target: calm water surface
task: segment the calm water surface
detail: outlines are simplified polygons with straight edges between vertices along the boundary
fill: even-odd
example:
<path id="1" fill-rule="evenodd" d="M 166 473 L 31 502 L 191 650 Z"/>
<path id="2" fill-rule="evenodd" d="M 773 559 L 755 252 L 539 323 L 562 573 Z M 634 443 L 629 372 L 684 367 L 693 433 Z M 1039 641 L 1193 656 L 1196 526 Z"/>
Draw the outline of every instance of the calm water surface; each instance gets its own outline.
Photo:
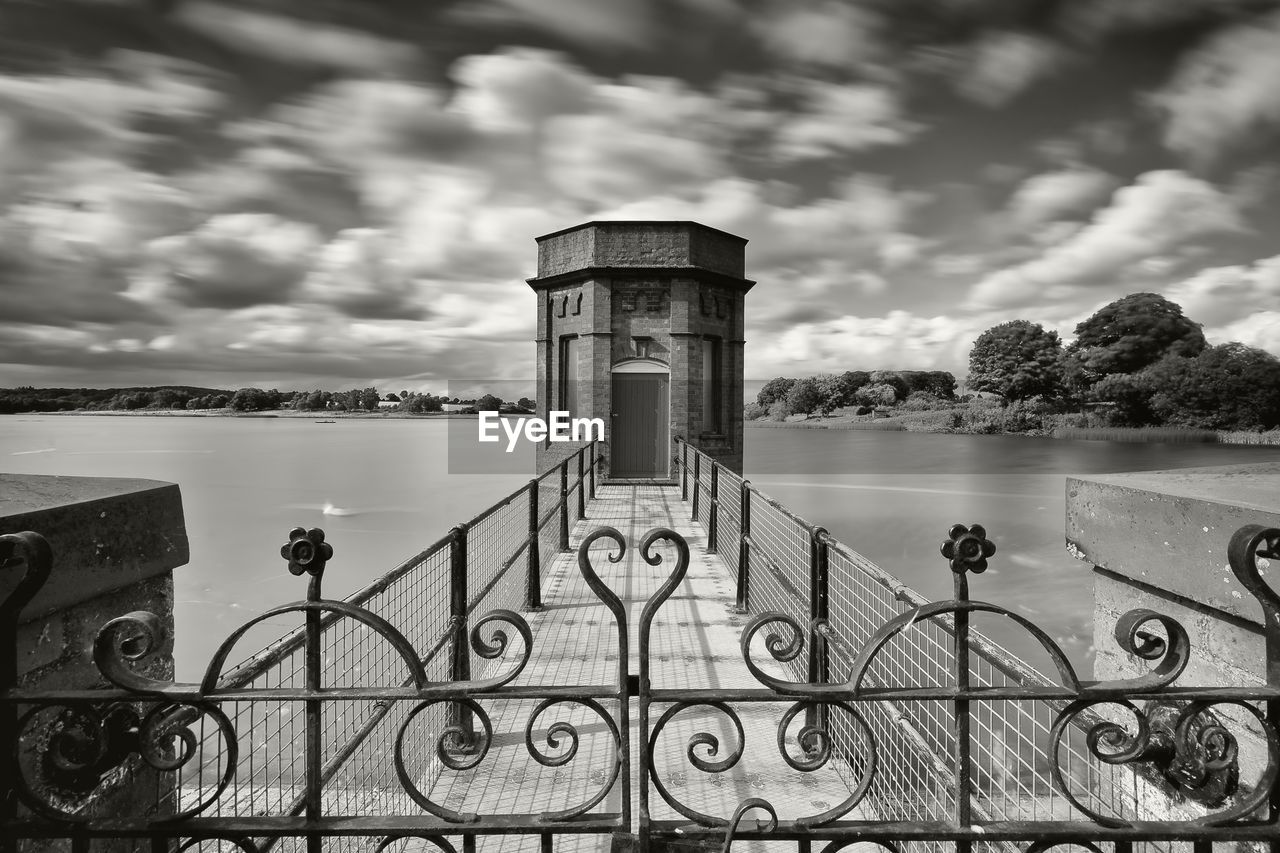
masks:
<path id="1" fill-rule="evenodd" d="M 522 474 L 450 475 L 447 471 L 447 425 L 441 421 L 348 419 L 320 425 L 309 419 L 11 416 L 0 418 L 0 469 L 6 472 L 147 478 L 177 482 L 182 489 L 192 560 L 175 574 L 178 677 L 196 679 L 220 640 L 258 611 L 304 596 L 304 582 L 289 575 L 277 551 L 292 526 L 323 526 L 337 553 L 325 574 L 326 597 L 343 598 L 437 539 L 450 525 L 469 518 L 526 482 L 533 469 L 529 454 Z M 1023 612 L 1056 636 L 1076 663 L 1087 668 L 1091 639 L 1091 583 L 1088 568 L 1067 556 L 1063 546 L 1066 475 L 1242 463 L 1280 458 L 1275 448 L 1109 443 L 994 436 L 927 435 L 889 432 L 748 429 L 745 470 L 753 483 L 930 597 L 950 596 L 950 573 L 936 549 L 952 522 L 984 523 L 1000 549 L 989 571 L 972 582 L 973 595 Z M 1018 638 L 981 623 L 979 627 L 1022 651 Z M 268 627 L 276 635 L 290 625 Z"/>

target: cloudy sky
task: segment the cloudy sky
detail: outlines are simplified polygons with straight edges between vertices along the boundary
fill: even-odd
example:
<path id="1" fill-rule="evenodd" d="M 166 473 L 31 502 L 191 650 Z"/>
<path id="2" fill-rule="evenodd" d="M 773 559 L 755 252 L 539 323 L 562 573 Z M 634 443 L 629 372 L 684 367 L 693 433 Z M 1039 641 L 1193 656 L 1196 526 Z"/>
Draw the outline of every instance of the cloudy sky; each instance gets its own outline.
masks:
<path id="1" fill-rule="evenodd" d="M 689 218 L 748 237 L 748 376 L 801 375 L 854 368 L 938 368 L 964 373 L 972 339 L 996 322 L 1025 317 L 1063 332 L 1113 298 L 1144 289 L 1178 301 L 1214 343 L 1233 340 L 1280 351 L 1280 3 L 1248 0 L 372 0 L 86 0 L 57 3 L 3 0 L 0 20 L 0 386 L 162 384 L 443 390 L 446 379 L 527 377 L 533 350 L 535 236 L 591 219 Z"/>

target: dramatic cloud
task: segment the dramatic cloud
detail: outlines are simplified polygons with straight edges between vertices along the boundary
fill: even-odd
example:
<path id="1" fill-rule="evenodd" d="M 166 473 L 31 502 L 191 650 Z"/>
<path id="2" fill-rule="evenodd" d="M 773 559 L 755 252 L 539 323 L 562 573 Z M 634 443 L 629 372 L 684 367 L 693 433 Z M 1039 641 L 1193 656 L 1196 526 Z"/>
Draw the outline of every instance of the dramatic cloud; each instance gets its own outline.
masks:
<path id="1" fill-rule="evenodd" d="M 175 20 L 235 51 L 256 54 L 273 60 L 306 65 L 316 65 L 356 72 L 401 69 L 413 66 L 419 53 L 412 45 L 379 37 L 354 29 L 213 2 L 199 1 L 177 4 Z"/>
<path id="2" fill-rule="evenodd" d="M 1245 265 L 1206 268 L 1189 278 L 1172 285 L 1163 291 L 1164 295 L 1181 306 L 1188 317 L 1209 327 L 1224 326 L 1280 306 L 1280 254 Z"/>
<path id="3" fill-rule="evenodd" d="M 1280 78 L 1280 10 L 1259 19 L 1229 27 L 1217 33 L 1185 58 L 1166 87 L 1152 96 L 1152 100 L 1166 115 L 1164 139 L 1169 148 L 1199 160 L 1213 160 L 1241 142 L 1256 141 L 1259 133 L 1273 133 L 1280 128 L 1280 99 L 1277 95 L 1277 82 Z"/>
<path id="4" fill-rule="evenodd" d="M 272 112 L 265 121 L 249 123 L 240 130 L 241 135 L 265 145 L 276 143 L 309 149 L 362 179 L 400 172 L 409 164 L 440 160 L 449 161 L 465 156 L 478 139 L 466 117 L 447 111 L 448 94 L 441 88 L 395 79 L 348 79 L 325 85 Z"/>
<path id="5" fill-rule="evenodd" d="M 595 86 L 591 114 L 561 116 L 550 121 L 546 128 L 544 154 L 549 178 L 556 190 L 569 197 L 604 205 L 620 203 L 650 194 L 668 192 L 681 187 L 697 186 L 729 173 L 721 143 L 728 131 L 725 114 L 716 100 L 670 78 L 632 78 L 625 83 Z"/>
<path id="6" fill-rule="evenodd" d="M 752 337 L 753 343 L 759 338 L 759 345 L 747 350 L 747 375 L 757 377 L 776 375 L 803 375 L 821 372 L 837 372 L 861 366 L 889 369 L 950 369 L 966 360 L 968 351 L 982 328 L 977 322 L 959 323 L 950 316 L 922 316 L 896 309 L 881 317 L 841 316 L 816 322 L 800 322 L 779 333 Z"/>
<path id="7" fill-rule="evenodd" d="M 596 0 L 476 0 L 460 5 L 453 15 L 456 20 L 479 24 L 502 26 L 519 25 L 547 32 L 588 49 L 613 48 L 641 48 L 650 45 L 655 31 L 651 15 L 652 7 L 644 3 L 601 3 Z"/>
<path id="8" fill-rule="evenodd" d="M 902 117 L 896 95 L 887 87 L 875 85 L 846 85 L 810 80 L 803 83 L 801 93 L 804 105 L 799 113 L 785 121 L 778 129 L 774 147 L 774 155 L 784 161 L 815 159 L 878 147 L 900 145 L 907 141 L 920 129 L 920 125 Z"/>
<path id="9" fill-rule="evenodd" d="M 1280 340 L 1280 311 L 1272 310 L 1262 310 L 1248 315 L 1243 318 L 1219 327 L 1206 329 L 1206 335 L 1213 342 L 1223 342 L 1234 341 L 1266 350 L 1278 355 L 1276 342 Z"/>
<path id="10" fill-rule="evenodd" d="M 233 308 L 286 301 L 294 288 L 303 278 L 319 246 L 319 238 L 313 227 L 266 214 L 241 213 L 215 216 L 190 233 L 159 239 L 152 244 L 152 254 L 164 272 L 164 295 L 184 304 L 201 307 Z"/>
<path id="11" fill-rule="evenodd" d="M 838 2 L 805 3 L 794 0 L 786 0 L 768 5 L 765 12 L 752 15 L 751 27 L 766 48 L 778 58 L 797 65 L 842 69 L 849 69 L 884 60 L 884 50 L 881 44 L 880 18 L 868 10 L 854 4 Z"/>
<path id="12" fill-rule="evenodd" d="M 1101 282 L 1124 267 L 1161 254 L 1185 241 L 1246 229 L 1229 197 L 1207 182 L 1178 171 L 1168 170 L 1142 174 L 1133 184 L 1118 191 L 1109 206 L 1096 214 L 1090 224 L 1065 241 L 1053 246 L 1036 260 L 995 273 L 979 282 L 967 300 L 969 307 L 989 307 L 1033 304 L 1052 286 Z"/>
<path id="13" fill-rule="evenodd" d="M 596 81 L 561 54 L 546 51 L 518 48 L 491 54 L 462 57 L 452 68 L 451 75 L 461 88 L 452 103 L 452 111 L 469 117 L 477 128 L 488 131 L 525 130 L 536 128 L 555 115 L 587 111 Z"/>
<path id="14" fill-rule="evenodd" d="M 526 374 L 535 306 L 524 280 L 535 271 L 535 236 L 593 219 L 691 219 L 747 237 L 747 274 L 760 282 L 748 301 L 749 371 L 796 375 L 859 366 L 941 367 L 962 372 L 974 336 L 1000 321 L 1022 316 L 1063 329 L 1130 289 L 1164 291 L 1215 334 L 1257 343 L 1276 338 L 1274 259 L 1239 265 L 1238 259 L 1276 254 L 1264 241 L 1280 221 L 1274 152 L 1259 144 L 1280 121 L 1273 93 L 1276 17 L 1243 17 L 1241 0 L 1080 0 L 1049 11 L 996 0 L 896 0 L 892 3 L 760 0 L 746 16 L 739 0 L 666 0 L 661 4 L 557 0 L 478 0 L 395 14 L 385 3 L 350 8 L 194 0 L 176 5 L 160 27 L 129 29 L 129 51 L 117 47 L 143 7 L 71 9 L 55 25 L 25 4 L 5 38 L 22 49 L 0 78 L 0 359 L 7 375 L 51 384 L 157 382 L 423 385 L 444 376 Z M 1140 60 L 1106 46 L 1108 34 L 1218 21 L 1237 18 L 1186 52 L 1187 38 L 1143 41 Z M 1221 189 L 1200 173 L 1149 170 L 1169 161 L 1159 134 L 1173 151 L 1200 154 Z M 1159 111 L 1131 109 L 1150 76 L 1136 67 L 1176 69 L 1155 97 Z M 1052 78 L 1053 104 L 1030 97 Z"/>
<path id="15" fill-rule="evenodd" d="M 962 72 L 956 87 L 963 95 L 989 107 L 1000 107 L 1044 77 L 1061 67 L 1067 58 L 1066 50 L 1059 44 L 1044 37 L 1025 32 L 996 30 L 985 33 L 964 51 L 967 67 Z"/>
<path id="16" fill-rule="evenodd" d="M 1119 182 L 1112 176 L 1096 169 L 1072 169 L 1039 174 L 1026 179 L 1015 191 L 1008 203 L 1008 213 L 1021 226 L 1033 226 L 1065 217 L 1089 212 L 1110 195 Z"/>
<path id="17" fill-rule="evenodd" d="M 350 229 L 341 233 L 322 249 L 300 293 L 302 299 L 329 304 L 354 317 L 380 319 L 419 319 L 425 311 L 417 302 L 415 283 L 402 267 L 400 249 L 386 233 L 371 229 Z"/>
<path id="18" fill-rule="evenodd" d="M 0 75 L 0 203 L 17 190 L 62 185 L 60 170 L 87 159 L 116 158 L 129 154 L 152 137 L 141 127 L 147 120 L 186 122 L 205 117 L 223 103 L 212 73 L 193 63 L 148 53 L 120 50 L 109 53 L 91 73 L 52 75 Z"/>

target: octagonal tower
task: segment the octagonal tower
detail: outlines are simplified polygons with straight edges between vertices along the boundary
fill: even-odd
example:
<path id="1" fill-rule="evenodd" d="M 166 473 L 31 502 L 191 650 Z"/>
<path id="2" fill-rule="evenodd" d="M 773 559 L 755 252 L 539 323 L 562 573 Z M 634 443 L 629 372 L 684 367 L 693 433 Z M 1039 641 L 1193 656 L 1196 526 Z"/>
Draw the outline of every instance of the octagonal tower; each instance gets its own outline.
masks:
<path id="1" fill-rule="evenodd" d="M 743 276 L 746 239 L 690 221 L 594 221 L 538 237 L 538 275 L 527 281 L 537 295 L 537 415 L 547 419 L 549 411 L 568 411 L 572 416 L 604 419 L 603 475 L 610 480 L 670 480 L 671 437 L 680 436 L 736 472 L 742 471 L 743 415 L 743 347 L 744 295 L 755 283 Z M 537 448 L 537 469 L 540 474 L 577 449 L 577 443 L 543 441 Z"/>

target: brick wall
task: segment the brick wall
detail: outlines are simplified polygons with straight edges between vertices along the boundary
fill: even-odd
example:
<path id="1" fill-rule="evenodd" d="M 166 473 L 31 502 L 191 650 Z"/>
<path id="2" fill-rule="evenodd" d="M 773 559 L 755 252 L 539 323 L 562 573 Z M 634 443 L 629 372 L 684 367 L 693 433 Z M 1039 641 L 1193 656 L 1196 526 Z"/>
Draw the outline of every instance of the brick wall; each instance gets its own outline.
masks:
<path id="1" fill-rule="evenodd" d="M 627 274 L 609 278 L 590 278 L 569 284 L 533 283 L 539 299 L 539 415 L 561 407 L 559 373 L 560 341 L 564 335 L 578 335 L 578 416 L 605 418 L 606 443 L 602 450 L 602 474 L 607 474 L 612 401 L 612 369 L 617 362 L 645 355 L 670 365 L 670 435 L 684 438 L 736 471 L 742 471 L 742 369 L 743 292 L 720 282 L 662 272 L 664 268 L 699 267 L 739 278 L 744 270 L 744 240 L 688 222 L 599 222 L 539 239 L 539 276 L 555 276 L 592 267 L 628 268 Z M 709 336 L 720 340 L 721 432 L 710 435 L 703 409 L 704 382 L 713 380 L 703 362 L 702 341 Z M 539 473 L 555 465 L 571 448 L 544 443 L 536 455 Z M 629 271 L 647 267 L 652 273 Z"/>

